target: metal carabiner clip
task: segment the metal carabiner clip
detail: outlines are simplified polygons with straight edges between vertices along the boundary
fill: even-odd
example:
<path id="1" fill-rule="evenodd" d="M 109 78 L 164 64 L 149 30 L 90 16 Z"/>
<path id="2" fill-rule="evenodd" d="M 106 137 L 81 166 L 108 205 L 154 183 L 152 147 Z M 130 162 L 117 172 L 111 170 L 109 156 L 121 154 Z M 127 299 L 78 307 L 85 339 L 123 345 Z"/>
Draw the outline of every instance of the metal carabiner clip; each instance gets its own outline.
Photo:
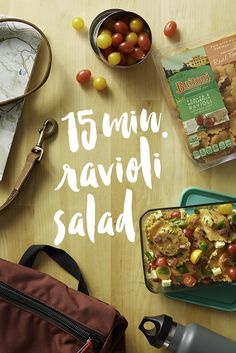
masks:
<path id="1" fill-rule="evenodd" d="M 58 125 L 57 122 L 53 119 L 47 119 L 44 123 L 41 129 L 39 129 L 39 137 L 38 141 L 35 146 L 34 148 L 33 146 L 32 152 L 39 154 L 37 161 L 40 162 L 42 159 L 44 151 L 43 146 L 44 140 L 50 137 L 56 133 L 58 129 Z"/>

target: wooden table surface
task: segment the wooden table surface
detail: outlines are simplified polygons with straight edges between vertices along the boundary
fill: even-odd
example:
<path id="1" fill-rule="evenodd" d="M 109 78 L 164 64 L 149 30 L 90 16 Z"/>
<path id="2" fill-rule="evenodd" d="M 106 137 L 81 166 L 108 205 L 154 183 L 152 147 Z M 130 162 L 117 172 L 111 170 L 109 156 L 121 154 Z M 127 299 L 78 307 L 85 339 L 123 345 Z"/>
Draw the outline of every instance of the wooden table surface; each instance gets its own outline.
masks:
<path id="1" fill-rule="evenodd" d="M 16 134 L 3 180 L 0 185 L 0 201 L 4 200 L 10 191 L 23 164 L 27 153 L 37 140 L 37 130 L 47 117 L 56 119 L 59 125 L 59 131 L 56 138 L 45 146 L 45 155 L 41 164 L 37 166 L 22 193 L 13 205 L 0 216 L 0 257 L 16 262 L 27 247 L 32 244 L 54 244 L 57 232 L 54 216 L 59 209 L 65 213 L 60 217 L 65 227 L 64 239 L 57 245 L 71 254 L 79 264 L 86 279 L 92 295 L 113 305 L 128 319 L 127 340 L 127 353 L 156 352 L 137 328 L 143 316 L 166 313 L 180 323 L 196 322 L 235 340 L 235 313 L 219 311 L 168 299 L 164 296 L 150 293 L 145 287 L 142 267 L 139 231 L 139 218 L 144 211 L 151 208 L 178 205 L 181 193 L 186 187 L 195 186 L 229 194 L 236 195 L 235 180 L 236 160 L 200 173 L 185 154 L 163 95 L 155 66 L 155 59 L 152 55 L 140 66 L 126 70 L 111 69 L 94 55 L 88 40 L 88 29 L 95 15 L 109 8 L 124 8 L 142 15 L 151 26 L 154 49 L 174 45 L 163 34 L 163 27 L 168 20 L 175 19 L 180 29 L 180 40 L 184 42 L 201 38 L 214 31 L 223 31 L 226 25 L 235 22 L 236 2 L 232 0 L 188 0 L 111 1 L 59 0 L 46 1 L 14 0 L 0 0 L 2 14 L 23 18 L 43 28 L 51 43 L 53 54 L 53 65 L 49 80 L 40 91 L 27 100 Z M 135 235 L 130 224 L 129 230 L 114 235 L 100 234 L 97 229 L 100 218 L 107 211 L 113 215 L 110 227 L 115 226 L 118 216 L 123 212 L 126 190 L 132 195 L 132 213 Z M 140 171 L 136 182 L 132 183 L 127 180 L 125 169 L 130 158 L 135 157 L 140 162 L 140 136 L 145 136 L 150 148 L 151 174 L 152 189 L 148 187 Z M 102 128 L 103 116 L 106 111 L 112 119 L 135 110 L 138 123 L 138 131 L 125 140 L 120 133 L 112 133 L 111 137 L 105 137 Z M 86 151 L 81 140 L 88 126 L 79 125 L 76 114 L 84 110 L 93 110 L 91 118 L 96 124 L 97 141 L 95 148 Z M 83 88 L 75 81 L 76 72 L 84 68 L 89 68 L 95 76 L 104 76 L 108 83 L 108 90 L 99 93 L 91 86 Z M 141 131 L 139 123 L 141 109 L 163 115 L 159 133 Z M 76 281 L 62 271 L 42 254 L 37 261 L 37 267 L 76 288 Z M 104 185 L 98 173 L 97 165 L 102 164 L 106 168 L 119 161 L 124 170 L 123 183 L 119 182 L 113 171 L 111 185 Z M 80 175 L 87 161 L 94 164 L 98 187 L 80 185 Z M 65 163 L 74 169 L 79 192 L 73 192 L 66 181 L 59 190 L 55 190 L 62 178 Z M 70 112 L 74 113 L 76 125 L 72 130 L 78 136 L 79 150 L 71 153 L 68 136 L 68 120 L 64 119 Z M 82 214 L 86 236 L 69 234 L 68 226 L 73 215 L 78 212 Z M 83 16 L 87 26 L 78 33 L 71 27 L 71 20 L 76 16 Z M 161 166 L 160 179 L 153 174 L 154 153 L 159 153 Z M 95 243 L 89 239 L 86 221 L 90 229 L 95 228 Z M 39 64 L 34 73 L 34 81 L 39 78 L 40 71 Z M 168 132 L 168 139 L 161 136 L 164 131 Z M 46 56 L 40 60 L 42 64 L 46 64 Z M 95 211 L 90 203 L 93 198 Z M 74 135 L 74 149 L 76 140 Z"/>

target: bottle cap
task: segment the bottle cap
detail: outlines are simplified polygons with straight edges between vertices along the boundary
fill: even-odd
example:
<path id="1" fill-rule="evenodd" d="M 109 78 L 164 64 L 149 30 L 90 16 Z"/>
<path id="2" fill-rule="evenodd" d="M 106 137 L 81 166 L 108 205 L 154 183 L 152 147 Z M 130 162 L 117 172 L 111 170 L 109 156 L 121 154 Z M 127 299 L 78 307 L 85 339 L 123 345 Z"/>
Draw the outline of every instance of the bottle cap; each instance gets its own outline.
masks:
<path id="1" fill-rule="evenodd" d="M 174 323 L 172 318 L 166 315 L 161 315 L 159 316 L 150 317 L 146 316 L 144 317 L 139 326 L 139 328 L 144 334 L 151 345 L 158 348 L 161 348 L 165 342 L 171 330 Z M 151 324 L 152 328 L 147 330 L 146 326 L 147 328 L 148 323 Z"/>

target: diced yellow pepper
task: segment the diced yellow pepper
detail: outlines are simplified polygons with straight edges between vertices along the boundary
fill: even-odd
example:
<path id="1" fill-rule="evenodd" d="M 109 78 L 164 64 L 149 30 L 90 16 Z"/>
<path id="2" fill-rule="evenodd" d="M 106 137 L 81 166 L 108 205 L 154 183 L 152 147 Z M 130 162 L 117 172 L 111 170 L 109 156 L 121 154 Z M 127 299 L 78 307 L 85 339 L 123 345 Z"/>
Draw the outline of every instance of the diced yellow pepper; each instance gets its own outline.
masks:
<path id="1" fill-rule="evenodd" d="M 221 204 L 223 205 L 219 205 L 217 208 L 218 213 L 222 214 L 223 215 L 231 215 L 232 213 L 232 204 Z"/>
<path id="2" fill-rule="evenodd" d="M 198 249 L 194 250 L 191 254 L 190 259 L 193 264 L 196 264 L 199 260 L 202 254 L 202 250 L 201 249 Z"/>

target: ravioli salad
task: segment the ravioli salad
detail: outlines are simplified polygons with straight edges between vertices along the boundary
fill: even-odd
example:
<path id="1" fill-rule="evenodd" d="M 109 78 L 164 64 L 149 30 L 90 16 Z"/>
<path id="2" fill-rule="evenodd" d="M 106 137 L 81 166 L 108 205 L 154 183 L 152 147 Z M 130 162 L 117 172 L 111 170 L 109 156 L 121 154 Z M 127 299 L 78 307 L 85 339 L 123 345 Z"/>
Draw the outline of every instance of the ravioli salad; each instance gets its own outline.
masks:
<path id="1" fill-rule="evenodd" d="M 159 284 L 163 287 L 170 287 L 173 285 L 183 285 L 189 287 L 193 287 L 198 283 L 204 284 L 214 282 L 231 282 L 236 280 L 236 211 L 231 203 L 226 204 L 212 205 L 195 207 L 193 213 L 187 212 L 184 208 L 150 211 L 144 222 L 143 230 L 146 242 L 145 261 L 145 270 L 147 280 L 153 284 Z"/>

